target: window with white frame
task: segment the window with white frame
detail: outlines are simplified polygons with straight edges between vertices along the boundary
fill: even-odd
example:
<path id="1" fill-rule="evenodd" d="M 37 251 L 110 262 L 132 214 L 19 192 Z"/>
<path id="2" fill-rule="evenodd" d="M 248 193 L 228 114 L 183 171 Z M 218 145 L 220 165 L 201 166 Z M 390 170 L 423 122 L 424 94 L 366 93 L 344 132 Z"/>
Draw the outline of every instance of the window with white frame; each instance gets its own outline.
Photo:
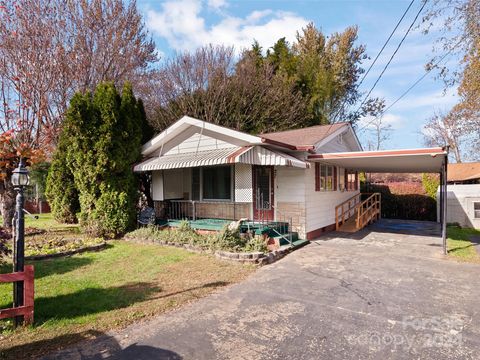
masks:
<path id="1" fill-rule="evenodd" d="M 232 171 L 232 166 L 211 166 L 213 167 L 196 168 L 192 169 L 192 200 L 223 200 L 225 201 L 232 200 L 232 186 L 233 182 Z"/>
<path id="2" fill-rule="evenodd" d="M 315 165 L 315 191 L 337 191 L 337 170 L 335 166 L 317 163 Z"/>
<path id="3" fill-rule="evenodd" d="M 472 203 L 474 204 L 474 218 L 479 219 L 480 219 L 480 202 L 476 202 Z"/>

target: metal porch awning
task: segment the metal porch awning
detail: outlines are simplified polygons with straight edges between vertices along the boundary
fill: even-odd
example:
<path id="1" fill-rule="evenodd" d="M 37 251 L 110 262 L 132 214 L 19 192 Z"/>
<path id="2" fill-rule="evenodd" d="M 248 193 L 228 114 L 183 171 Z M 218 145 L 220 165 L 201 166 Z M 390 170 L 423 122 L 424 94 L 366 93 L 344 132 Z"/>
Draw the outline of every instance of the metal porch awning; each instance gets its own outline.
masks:
<path id="1" fill-rule="evenodd" d="M 446 157 L 448 153 L 444 148 L 426 148 L 424 149 L 391 150 L 381 151 L 369 151 L 353 152 L 331 153 L 309 155 L 307 160 L 320 162 L 340 166 L 352 170 L 376 173 L 424 173 L 440 173 Z"/>
<path id="2" fill-rule="evenodd" d="M 146 160 L 134 166 L 134 172 L 144 172 L 148 171 L 208 166 L 239 163 L 269 166 L 267 165 L 285 166 L 303 168 L 309 167 L 309 164 L 290 155 L 271 150 L 261 146 L 248 146 L 244 147 L 233 147 L 188 153 L 172 154 L 154 157 Z"/>

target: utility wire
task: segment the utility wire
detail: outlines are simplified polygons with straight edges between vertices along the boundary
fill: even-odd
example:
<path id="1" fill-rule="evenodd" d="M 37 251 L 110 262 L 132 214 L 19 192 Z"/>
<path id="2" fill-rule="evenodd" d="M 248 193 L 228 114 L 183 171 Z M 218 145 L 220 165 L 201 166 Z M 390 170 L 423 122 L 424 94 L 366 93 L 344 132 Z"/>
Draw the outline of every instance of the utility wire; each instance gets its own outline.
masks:
<path id="1" fill-rule="evenodd" d="M 387 69 L 393 59 L 409 33 L 413 27 L 424 8 L 428 1 L 429 0 L 426 0 L 421 7 L 417 13 L 415 17 L 405 33 L 398 45 L 385 66 L 375 82 L 367 94 L 365 98 L 357 109 L 356 111 L 357 111 L 363 106 L 378 83 Z"/>
<path id="2" fill-rule="evenodd" d="M 362 78 L 357 86 L 358 89 L 370 71 L 389 42 L 394 34 L 406 15 L 409 10 L 413 4 L 415 0 L 412 0 L 392 31 L 386 41 L 377 55 L 367 70 L 362 77 Z"/>
<path id="3" fill-rule="evenodd" d="M 361 86 L 366 77 L 369 73 L 390 41 L 393 36 L 408 12 L 415 1 L 416 0 L 411 0 L 410 4 L 408 6 L 400 18 L 397 22 L 394 28 L 376 56 L 373 61 L 369 66 L 367 70 L 363 75 L 359 83 L 356 87 L 357 87 L 357 89 Z M 344 108 L 346 103 L 346 99 L 344 99 L 341 106 L 341 110 L 335 115 L 334 119 L 342 112 Z M 331 129 L 330 127 L 327 132 L 327 136 L 328 135 Z M 363 101 L 360 106 L 360 108 L 363 104 Z"/>
<path id="4" fill-rule="evenodd" d="M 452 52 L 460 42 L 459 42 L 438 60 L 434 65 L 429 67 L 424 74 L 420 77 L 405 91 L 391 104 L 378 115 L 373 119 L 359 129 L 358 132 L 365 130 L 366 128 L 376 120 L 382 116 L 391 108 L 410 92 L 413 88 L 425 78 L 432 70 Z"/>

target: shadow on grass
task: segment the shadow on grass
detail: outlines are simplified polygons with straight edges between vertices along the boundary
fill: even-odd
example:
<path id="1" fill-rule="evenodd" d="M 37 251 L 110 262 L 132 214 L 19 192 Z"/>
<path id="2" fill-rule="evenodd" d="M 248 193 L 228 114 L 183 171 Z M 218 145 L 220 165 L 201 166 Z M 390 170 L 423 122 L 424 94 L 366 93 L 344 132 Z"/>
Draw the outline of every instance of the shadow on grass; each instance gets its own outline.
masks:
<path id="1" fill-rule="evenodd" d="M 152 283 L 140 282 L 116 287 L 98 288 L 86 288 L 73 293 L 48 297 L 35 298 L 35 325 L 40 325 L 47 321 L 53 320 L 72 319 L 79 317 L 103 312 L 127 307 L 135 303 L 147 300 L 154 293 L 161 291 L 161 288 Z"/>
<path id="2" fill-rule="evenodd" d="M 156 284 L 143 282 L 129 284 L 117 287 L 99 288 L 88 288 L 69 294 L 61 295 L 50 297 L 41 297 L 35 299 L 35 325 L 38 326 L 48 321 L 55 320 L 72 319 L 83 316 L 124 308 L 139 302 L 147 300 L 153 300 L 165 298 L 205 288 L 215 288 L 225 286 L 230 283 L 222 281 L 217 281 L 175 292 L 153 296 L 163 290 Z"/>
<path id="3" fill-rule="evenodd" d="M 65 359 L 73 358 L 93 360 L 99 360 L 107 357 L 111 360 L 117 359 L 119 360 L 136 359 L 140 360 L 155 359 L 161 360 L 165 359 L 174 360 L 182 360 L 181 356 L 174 352 L 169 350 L 143 345 L 133 344 L 123 349 L 119 344 L 116 339 L 101 332 L 91 330 L 85 332 L 63 335 L 54 338 L 42 340 L 21 345 L 10 348 L 1 353 L 0 358 L 5 359 L 13 359 L 17 360 L 31 358 L 44 355 L 43 359 Z M 44 356 L 54 350 L 52 349 L 66 348 L 58 353 L 54 353 Z M 81 342 L 83 343 L 79 346 L 68 348 L 68 347 Z"/>

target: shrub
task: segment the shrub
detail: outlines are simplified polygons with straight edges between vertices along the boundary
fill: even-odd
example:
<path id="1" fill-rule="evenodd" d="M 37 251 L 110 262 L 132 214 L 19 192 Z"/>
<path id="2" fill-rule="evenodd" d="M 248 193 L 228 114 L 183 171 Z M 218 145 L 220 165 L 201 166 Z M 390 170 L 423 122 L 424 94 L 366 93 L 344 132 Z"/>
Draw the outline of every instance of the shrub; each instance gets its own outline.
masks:
<path id="1" fill-rule="evenodd" d="M 73 175 L 68 165 L 66 156 L 67 142 L 65 138 L 65 134 L 60 136 L 59 144 L 53 156 L 53 160 L 47 175 L 45 194 L 51 208 L 51 211 L 55 220 L 61 223 L 77 223 L 77 213 L 80 209 L 80 205 L 78 199 L 78 192 L 74 184 L 74 180 Z"/>
<path id="2" fill-rule="evenodd" d="M 239 250 L 245 247 L 247 241 L 246 238 L 240 235 L 239 229 L 230 229 L 227 224 L 218 235 L 217 240 L 215 245 L 218 249 L 225 250 L 232 250 L 234 251 Z"/>
<path id="3" fill-rule="evenodd" d="M 414 188 L 418 188 L 418 185 L 407 186 L 405 187 L 397 186 L 396 191 L 401 193 L 397 194 L 393 193 L 388 185 L 369 184 L 369 188 L 370 192 L 377 192 L 381 193 L 382 209 L 382 217 L 389 218 L 393 218 L 409 220 L 419 220 L 436 221 L 436 201 L 428 195 L 415 193 L 407 193 Z M 419 191 L 423 194 L 423 188 Z"/>
<path id="4" fill-rule="evenodd" d="M 146 120 L 142 103 L 134 97 L 130 84 L 126 83 L 123 88 L 123 93 L 119 94 L 113 83 L 98 84 L 93 95 L 89 93 L 84 94 L 80 93 L 74 94 L 66 114 L 60 139 L 68 139 L 68 145 L 59 146 L 55 154 L 56 163 L 52 164 L 50 193 L 56 218 L 65 221 L 76 197 L 69 195 L 77 191 L 81 211 L 80 218 L 82 226 L 92 235 L 97 236 L 116 237 L 123 234 L 135 224 L 135 206 L 138 194 L 137 180 L 132 170 L 132 164 L 139 159 L 143 125 Z M 64 188 L 68 183 L 70 188 Z"/>
<path id="5" fill-rule="evenodd" d="M 246 244 L 245 247 L 245 251 L 248 252 L 267 252 L 267 244 L 265 240 L 262 236 L 255 236 L 251 238 L 250 238 Z"/>
<path id="6" fill-rule="evenodd" d="M 422 175 L 422 184 L 425 191 L 429 196 L 435 199 L 436 199 L 437 190 L 439 186 L 440 183 L 439 174 L 425 173 L 423 174 Z"/>

